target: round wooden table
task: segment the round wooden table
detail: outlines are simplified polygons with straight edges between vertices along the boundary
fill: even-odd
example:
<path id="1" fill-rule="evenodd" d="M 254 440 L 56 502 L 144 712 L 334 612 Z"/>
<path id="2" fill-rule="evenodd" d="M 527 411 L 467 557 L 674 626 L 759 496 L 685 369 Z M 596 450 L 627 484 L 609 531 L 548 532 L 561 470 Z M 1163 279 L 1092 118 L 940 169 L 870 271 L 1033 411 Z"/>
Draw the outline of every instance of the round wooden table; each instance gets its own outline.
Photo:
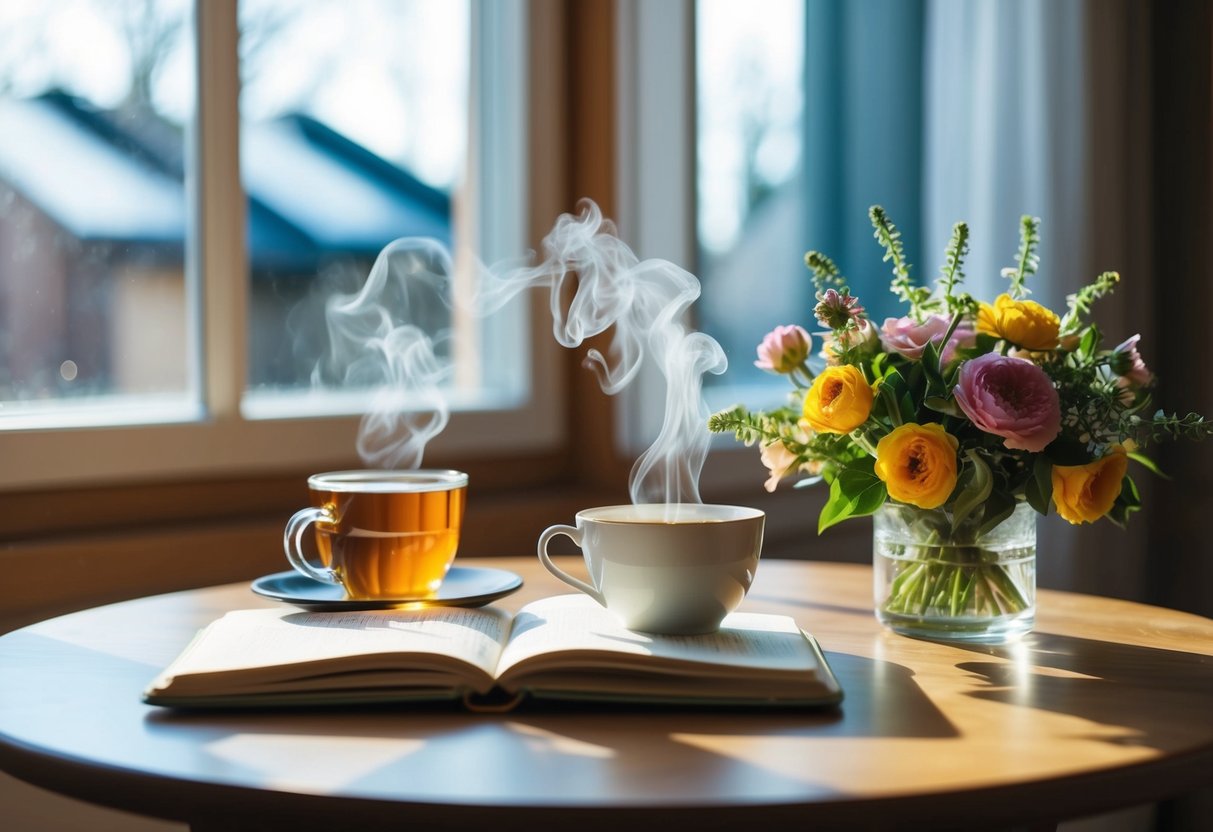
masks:
<path id="1" fill-rule="evenodd" d="M 995 827 L 1055 821 L 1158 800 L 1213 781 L 1213 620 L 1117 600 L 1042 591 L 1036 632 L 1008 646 L 957 646 L 903 638 L 882 630 L 871 614 L 871 571 L 867 567 L 766 560 L 743 609 L 790 614 L 818 638 L 846 692 L 841 709 L 818 712 L 728 712 L 580 707 L 529 709 L 491 716 L 445 708 L 184 714 L 140 704 L 140 691 L 201 626 L 230 609 L 269 605 L 241 584 L 156 596 L 67 615 L 0 637 L 0 768 L 34 784 L 87 801 L 190 823 L 196 829 L 533 829 L 742 828 Z M 534 598 L 566 591 L 530 557 L 485 561 L 523 574 L 524 589 L 497 603 L 512 610 Z"/>

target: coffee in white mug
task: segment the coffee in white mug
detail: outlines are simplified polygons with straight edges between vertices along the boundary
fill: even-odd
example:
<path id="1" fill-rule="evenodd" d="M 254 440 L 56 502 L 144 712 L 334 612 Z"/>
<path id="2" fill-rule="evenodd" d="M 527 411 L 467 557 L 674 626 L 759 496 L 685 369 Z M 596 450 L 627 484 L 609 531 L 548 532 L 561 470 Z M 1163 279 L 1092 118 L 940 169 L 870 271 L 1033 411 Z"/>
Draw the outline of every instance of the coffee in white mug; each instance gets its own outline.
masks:
<path id="1" fill-rule="evenodd" d="M 538 542 L 538 556 L 546 568 L 559 579 L 588 595 L 616 614 L 628 628 L 639 631 L 669 634 L 697 634 L 717 631 L 724 616 L 736 609 L 751 585 L 761 554 L 765 514 L 757 509 L 736 506 L 689 504 L 646 504 L 590 508 L 577 513 L 575 526 L 555 525 L 543 531 Z M 579 580 L 556 567 L 546 551 L 551 538 L 566 535 L 582 549 L 591 583 Z"/>

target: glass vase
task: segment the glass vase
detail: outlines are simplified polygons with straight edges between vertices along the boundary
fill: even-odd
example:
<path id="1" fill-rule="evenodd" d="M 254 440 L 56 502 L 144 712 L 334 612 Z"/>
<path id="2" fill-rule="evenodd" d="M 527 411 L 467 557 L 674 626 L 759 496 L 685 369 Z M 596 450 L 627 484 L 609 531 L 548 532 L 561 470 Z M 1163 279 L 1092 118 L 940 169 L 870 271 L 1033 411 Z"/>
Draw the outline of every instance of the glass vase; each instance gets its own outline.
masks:
<path id="1" fill-rule="evenodd" d="M 1036 512 L 1026 503 L 1019 503 L 1008 517 L 991 525 L 981 508 L 955 528 L 946 512 L 887 502 L 874 514 L 874 596 L 877 619 L 894 631 L 905 635 L 951 641 L 999 642 L 1031 630 L 1035 615 Z"/>

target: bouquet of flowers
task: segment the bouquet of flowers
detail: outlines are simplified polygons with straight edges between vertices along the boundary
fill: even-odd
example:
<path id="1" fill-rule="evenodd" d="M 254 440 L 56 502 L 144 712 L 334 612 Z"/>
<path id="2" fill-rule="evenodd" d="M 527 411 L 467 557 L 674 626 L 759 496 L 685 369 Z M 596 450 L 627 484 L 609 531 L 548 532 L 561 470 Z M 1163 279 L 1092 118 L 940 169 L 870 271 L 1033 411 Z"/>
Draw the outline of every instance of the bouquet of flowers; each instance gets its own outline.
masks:
<path id="1" fill-rule="evenodd" d="M 759 344 L 757 366 L 786 377 L 794 387 L 787 407 L 757 413 L 740 406 L 714 414 L 708 425 L 713 432 L 733 432 L 747 444 L 758 443 L 771 491 L 784 478 L 807 472 L 806 484 L 824 478 L 831 491 L 817 523 L 819 532 L 847 518 L 893 509 L 918 530 L 923 546 L 948 546 L 946 562 L 908 567 L 895 576 L 885 607 L 890 610 L 942 610 L 955 615 L 981 601 L 996 614 L 1013 614 L 1028 603 L 1001 571 L 951 568 L 959 561 L 979 564 L 992 558 L 978 543 L 1025 504 L 1043 516 L 1053 510 L 1073 525 L 1105 518 L 1122 525 L 1141 504 L 1128 467 L 1130 459 L 1158 472 L 1143 450 L 1163 438 L 1208 436 L 1213 426 L 1195 413 L 1182 417 L 1149 411 L 1154 378 L 1140 356 L 1136 334 L 1108 350 L 1089 316 L 1094 303 L 1117 286 L 1119 274 L 1107 271 L 1069 298 L 1061 315 L 1028 298 L 1027 283 L 1038 267 L 1039 219 L 1023 216 L 1014 266 L 1003 270 L 1008 289 L 991 303 L 979 302 L 962 290 L 969 234 L 966 223 L 955 224 L 935 288 L 915 284 L 896 227 L 878 205 L 868 211 L 875 235 L 892 267 L 891 289 L 906 306 L 906 314 L 875 325 L 830 258 L 813 250 L 804 257 L 816 288 L 821 357 L 811 357 L 813 337 L 798 325 L 779 326 Z"/>

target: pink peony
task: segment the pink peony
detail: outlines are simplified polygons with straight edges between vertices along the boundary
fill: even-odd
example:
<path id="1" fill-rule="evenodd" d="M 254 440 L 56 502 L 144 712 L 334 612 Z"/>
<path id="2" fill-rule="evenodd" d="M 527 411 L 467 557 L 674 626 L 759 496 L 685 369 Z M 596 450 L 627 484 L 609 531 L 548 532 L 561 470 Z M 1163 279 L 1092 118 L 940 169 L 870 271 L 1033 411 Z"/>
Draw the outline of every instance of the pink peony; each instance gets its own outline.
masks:
<path id="1" fill-rule="evenodd" d="M 755 362 L 755 366 L 775 373 L 786 374 L 801 366 L 808 357 L 810 351 L 811 337 L 807 331 L 797 325 L 778 326 L 765 336 L 757 351 L 759 360 Z"/>
<path id="2" fill-rule="evenodd" d="M 966 416 L 982 431 L 1003 437 L 1006 448 L 1040 452 L 1060 433 L 1060 405 L 1058 393 L 1046 373 L 1034 363 L 1023 359 L 989 353 L 964 362 L 961 366 L 954 394 L 957 403 Z"/>
<path id="3" fill-rule="evenodd" d="M 880 337 L 887 351 L 898 353 L 911 360 L 920 360 L 927 343 L 933 341 L 938 345 L 946 334 L 952 319 L 942 315 L 932 315 L 921 323 L 915 322 L 911 317 L 893 318 L 886 318 L 881 330 Z M 975 333 L 971 328 L 962 324 L 957 327 L 941 351 L 941 362 L 945 364 L 953 360 L 957 347 L 969 347 L 975 343 Z"/>

